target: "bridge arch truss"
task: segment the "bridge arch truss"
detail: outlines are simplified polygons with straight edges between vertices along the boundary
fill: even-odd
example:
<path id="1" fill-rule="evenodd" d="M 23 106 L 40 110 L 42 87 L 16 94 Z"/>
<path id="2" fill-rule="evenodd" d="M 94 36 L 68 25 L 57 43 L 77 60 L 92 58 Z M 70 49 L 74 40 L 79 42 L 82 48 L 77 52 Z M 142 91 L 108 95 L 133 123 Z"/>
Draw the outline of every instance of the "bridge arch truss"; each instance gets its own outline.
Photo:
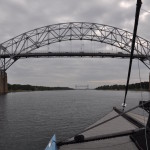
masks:
<path id="1" fill-rule="evenodd" d="M 31 53 L 37 49 L 43 46 L 48 45 L 55 43 L 64 41 L 79 40 L 86 40 L 99 42 L 108 44 L 119 48 L 123 51 L 130 54 L 132 41 L 133 34 L 130 32 L 114 27 L 102 24 L 83 22 L 68 22 L 70 23 L 65 23 L 50 25 L 39 28 L 26 32 L 4 42 L 0 44 L 0 70 L 7 70 L 18 58 L 17 56 L 20 54 L 25 54 Z M 150 42 L 147 40 L 141 37 L 137 36 L 136 38 L 135 49 L 135 54 L 140 55 L 144 55 L 145 59 L 140 61 L 144 61 L 149 60 L 150 48 Z M 5 55 L 10 56 L 5 61 L 4 57 Z"/>

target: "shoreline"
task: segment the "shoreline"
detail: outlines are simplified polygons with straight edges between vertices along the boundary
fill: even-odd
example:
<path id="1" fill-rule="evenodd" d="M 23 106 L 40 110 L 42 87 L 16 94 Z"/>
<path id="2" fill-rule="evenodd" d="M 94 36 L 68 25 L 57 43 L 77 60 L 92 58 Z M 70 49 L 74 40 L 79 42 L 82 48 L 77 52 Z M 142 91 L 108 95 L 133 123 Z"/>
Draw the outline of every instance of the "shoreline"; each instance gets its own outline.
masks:
<path id="1" fill-rule="evenodd" d="M 125 91 L 123 89 L 119 90 L 111 89 L 53 89 L 51 90 L 18 90 L 8 91 L 8 93 L 12 93 L 23 92 L 31 92 L 44 91 L 69 91 L 74 90 L 74 91 L 78 90 L 82 91 L 86 90 L 86 91 L 90 90 L 101 91 Z M 149 90 L 145 90 L 131 89 L 133 90 L 130 89 L 129 91 L 145 92 L 150 92 Z"/>

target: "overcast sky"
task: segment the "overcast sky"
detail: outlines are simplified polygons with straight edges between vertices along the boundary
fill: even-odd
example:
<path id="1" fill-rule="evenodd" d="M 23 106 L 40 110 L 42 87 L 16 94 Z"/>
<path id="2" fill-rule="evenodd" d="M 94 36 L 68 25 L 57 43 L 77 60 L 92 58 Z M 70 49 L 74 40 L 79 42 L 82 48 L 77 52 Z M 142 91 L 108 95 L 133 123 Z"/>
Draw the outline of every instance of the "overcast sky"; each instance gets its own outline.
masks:
<path id="1" fill-rule="evenodd" d="M 59 23 L 71 22 L 75 21 L 76 22 L 80 21 L 83 22 L 91 22 L 109 25 L 121 28 L 132 32 L 134 23 L 136 0 L 0 0 L 0 43 L 24 32 L 40 27 L 47 25 Z M 12 84 L 18 83 L 21 84 L 44 85 L 45 86 L 64 86 L 75 87 L 75 85 L 88 85 L 92 88 L 96 87 L 100 85 L 109 84 L 109 85 L 116 84 L 125 84 L 127 75 L 129 60 L 127 59 L 92 58 L 43 58 L 41 59 L 20 59 L 7 70 L 8 76 L 8 82 Z M 150 31 L 149 27 L 150 23 L 150 14 L 142 10 L 141 10 L 138 32 L 138 35 L 147 39 L 150 40 Z M 131 77 L 131 83 L 139 82 L 139 78 L 138 61 L 134 60 L 133 63 L 133 67 Z M 140 61 L 140 68 L 142 81 L 148 81 L 149 71 Z M 150 11 L 150 0 L 143 0 L 142 9 Z M 90 43 L 89 46 L 93 47 L 94 43 Z M 79 45 L 86 44 L 79 41 Z M 68 47 L 70 47 L 69 42 L 68 43 Z M 61 43 L 60 46 L 61 49 Z"/>

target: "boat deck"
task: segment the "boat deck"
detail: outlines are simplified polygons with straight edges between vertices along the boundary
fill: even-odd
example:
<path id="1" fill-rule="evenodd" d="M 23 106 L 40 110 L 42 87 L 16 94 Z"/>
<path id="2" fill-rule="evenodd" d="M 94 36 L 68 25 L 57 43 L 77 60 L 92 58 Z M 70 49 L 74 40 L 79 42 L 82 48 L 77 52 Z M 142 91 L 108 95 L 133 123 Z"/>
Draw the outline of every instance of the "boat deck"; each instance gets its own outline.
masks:
<path id="1" fill-rule="evenodd" d="M 126 119 L 124 117 L 120 116 L 108 122 L 104 123 L 101 123 L 117 115 L 119 114 L 114 110 L 108 114 L 95 123 L 86 129 L 91 129 L 80 134 L 84 135 L 85 139 L 88 138 L 92 137 L 96 137 L 106 135 L 108 135 L 121 132 L 133 130 L 138 129 L 140 128 Z M 70 144 L 63 145 L 59 147 L 59 150 L 89 150 L 87 149 L 93 150 L 91 149 L 97 150 L 101 149 L 108 150 L 129 150 L 127 149 L 134 150 L 138 150 L 138 149 L 132 140 L 131 140 L 129 135 L 125 136 L 118 137 L 99 140 L 91 141 L 87 142 Z M 130 112 L 128 115 L 137 120 L 143 124 L 144 124 L 144 117 L 140 115 L 134 114 Z M 95 124 L 100 124 L 99 126 L 92 128 L 90 127 L 97 125 Z M 71 141 L 75 138 L 70 138 L 72 139 L 70 139 L 66 141 Z M 147 117 L 146 120 L 147 122 Z"/>

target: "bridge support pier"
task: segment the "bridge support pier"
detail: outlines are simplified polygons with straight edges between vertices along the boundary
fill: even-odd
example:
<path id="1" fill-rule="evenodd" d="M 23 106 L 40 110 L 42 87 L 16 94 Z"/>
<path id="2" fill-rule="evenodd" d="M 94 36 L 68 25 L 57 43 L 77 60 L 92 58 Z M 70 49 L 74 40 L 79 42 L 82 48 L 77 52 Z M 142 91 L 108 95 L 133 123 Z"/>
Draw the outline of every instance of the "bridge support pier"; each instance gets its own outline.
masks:
<path id="1" fill-rule="evenodd" d="M 149 74 L 149 92 L 150 90 L 150 72 Z"/>
<path id="2" fill-rule="evenodd" d="M 7 79 L 7 73 L 4 71 L 0 71 L 0 95 L 3 94 L 9 93 L 8 92 Z"/>

